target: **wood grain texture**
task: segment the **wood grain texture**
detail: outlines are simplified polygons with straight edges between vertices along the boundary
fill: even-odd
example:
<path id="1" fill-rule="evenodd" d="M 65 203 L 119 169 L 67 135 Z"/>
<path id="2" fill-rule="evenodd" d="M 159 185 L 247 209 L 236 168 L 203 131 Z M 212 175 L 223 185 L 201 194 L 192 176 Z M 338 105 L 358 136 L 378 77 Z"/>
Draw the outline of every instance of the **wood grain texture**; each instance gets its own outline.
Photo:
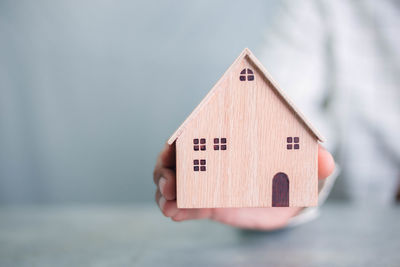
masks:
<path id="1" fill-rule="evenodd" d="M 237 64 L 245 59 L 248 60 L 259 70 L 270 85 L 270 88 L 280 95 L 283 101 L 287 104 L 290 109 L 292 109 L 298 118 L 310 132 L 310 134 L 314 135 L 319 141 L 324 142 L 325 138 L 320 134 L 318 130 L 314 127 L 312 125 L 302 113 L 294 104 L 290 99 L 272 78 L 268 71 L 264 67 L 261 63 L 253 54 L 247 47 L 242 52 L 220 79 L 209 92 L 206 96 L 172 135 L 168 140 L 167 143 L 171 145 L 180 135 L 184 130 L 188 122 L 200 112 L 201 110 L 208 102 L 211 99 L 215 92 L 219 88 L 222 81 L 227 74 L 232 72 L 232 70 Z"/>
<path id="2" fill-rule="evenodd" d="M 305 124 L 303 119 L 299 115 L 277 90 L 252 59 L 247 56 L 238 58 L 202 102 L 184 123 L 171 138 L 176 142 L 177 200 L 179 208 L 253 207 L 272 207 L 273 178 L 280 172 L 285 173 L 289 180 L 289 207 L 317 206 L 318 190 L 317 165 L 318 137 L 313 130 Z M 239 75 L 246 68 L 253 70 L 254 80 L 241 81 Z M 226 150 L 214 150 L 214 138 L 226 138 Z M 205 139 L 206 150 L 194 150 L 194 139 Z M 288 137 L 298 137 L 298 149 L 288 149 Z M 202 160 L 206 162 L 204 171 L 199 170 L 195 171 L 194 160 Z"/>

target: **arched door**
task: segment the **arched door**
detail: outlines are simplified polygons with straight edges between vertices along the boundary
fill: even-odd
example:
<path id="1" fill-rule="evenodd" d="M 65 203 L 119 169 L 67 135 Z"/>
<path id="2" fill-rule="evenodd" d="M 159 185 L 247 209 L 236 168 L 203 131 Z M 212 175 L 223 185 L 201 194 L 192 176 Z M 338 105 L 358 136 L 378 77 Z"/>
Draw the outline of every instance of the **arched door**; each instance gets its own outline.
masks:
<path id="1" fill-rule="evenodd" d="M 285 173 L 281 172 L 280 172 L 275 175 L 273 179 L 272 198 L 272 207 L 288 207 L 289 205 L 289 181 L 288 177 Z"/>

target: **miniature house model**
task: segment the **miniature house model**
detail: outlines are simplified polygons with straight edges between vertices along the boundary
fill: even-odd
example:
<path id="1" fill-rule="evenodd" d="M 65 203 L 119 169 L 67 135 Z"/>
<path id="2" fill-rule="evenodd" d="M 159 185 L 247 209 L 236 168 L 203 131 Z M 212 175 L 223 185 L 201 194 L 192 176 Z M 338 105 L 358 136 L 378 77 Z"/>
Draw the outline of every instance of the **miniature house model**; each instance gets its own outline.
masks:
<path id="1" fill-rule="evenodd" d="M 317 157 L 318 141 L 323 141 L 323 137 L 317 132 L 275 83 L 262 65 L 249 50 L 245 49 L 202 101 L 168 140 L 169 145 L 176 144 L 177 203 L 179 208 L 253 207 L 301 207 L 317 205 L 318 199 Z"/>

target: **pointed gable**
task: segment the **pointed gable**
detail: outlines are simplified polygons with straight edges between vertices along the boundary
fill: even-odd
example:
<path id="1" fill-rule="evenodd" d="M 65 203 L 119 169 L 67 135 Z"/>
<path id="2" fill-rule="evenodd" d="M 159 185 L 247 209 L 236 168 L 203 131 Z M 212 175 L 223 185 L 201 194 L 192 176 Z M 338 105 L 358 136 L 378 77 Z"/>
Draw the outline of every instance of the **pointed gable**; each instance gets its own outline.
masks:
<path id="1" fill-rule="evenodd" d="M 252 53 L 247 47 L 242 52 L 220 79 L 214 86 L 200 103 L 193 111 L 173 134 L 168 140 L 168 144 L 173 144 L 178 137 L 185 131 L 185 128 L 188 124 L 206 105 L 214 95 L 219 88 L 220 88 L 220 84 L 223 80 L 225 76 L 229 74 L 234 67 L 244 59 L 246 59 L 252 63 L 258 70 L 266 81 L 270 86 L 277 94 L 287 107 L 292 110 L 295 115 L 300 123 L 308 130 L 308 132 L 318 140 L 324 142 L 325 138 L 318 132 L 304 116 L 295 106 L 293 103 L 279 87 L 259 61 Z"/>

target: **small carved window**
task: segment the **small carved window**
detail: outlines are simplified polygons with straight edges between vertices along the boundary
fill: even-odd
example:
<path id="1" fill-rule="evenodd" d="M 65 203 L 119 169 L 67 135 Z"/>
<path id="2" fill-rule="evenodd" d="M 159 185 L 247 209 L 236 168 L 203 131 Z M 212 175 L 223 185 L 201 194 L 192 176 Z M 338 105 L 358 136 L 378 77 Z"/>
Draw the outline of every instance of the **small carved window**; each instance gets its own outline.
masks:
<path id="1" fill-rule="evenodd" d="M 214 138 L 214 150 L 226 150 L 227 148 L 227 139 L 225 138 Z"/>
<path id="2" fill-rule="evenodd" d="M 202 139 L 195 138 L 197 139 L 193 139 L 194 151 L 200 151 L 198 150 L 205 151 L 206 149 L 206 139 L 204 138 L 200 138 Z"/>
<path id="3" fill-rule="evenodd" d="M 241 80 L 239 81 L 253 81 L 254 79 L 254 74 L 252 70 L 248 68 L 247 69 L 243 69 L 240 73 L 239 79 Z"/>
<path id="4" fill-rule="evenodd" d="M 300 148 L 299 145 L 299 137 L 287 137 L 287 150 L 291 150 L 293 149 L 298 150 Z"/>
<path id="5" fill-rule="evenodd" d="M 195 159 L 193 162 L 194 167 L 194 171 L 206 171 L 206 160 L 204 159 Z"/>

